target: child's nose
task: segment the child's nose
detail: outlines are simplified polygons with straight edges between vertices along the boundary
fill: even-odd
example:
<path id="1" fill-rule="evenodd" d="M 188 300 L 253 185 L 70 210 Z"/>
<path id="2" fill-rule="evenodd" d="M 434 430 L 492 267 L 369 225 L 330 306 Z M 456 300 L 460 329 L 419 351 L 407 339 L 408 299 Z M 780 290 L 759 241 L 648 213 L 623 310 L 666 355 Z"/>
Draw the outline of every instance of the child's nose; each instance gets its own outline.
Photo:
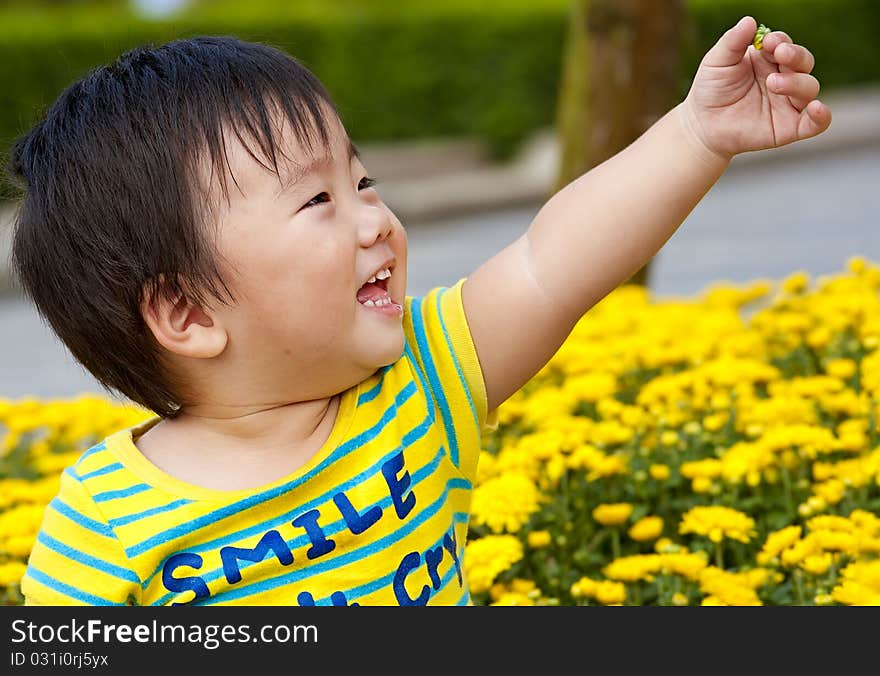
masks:
<path id="1" fill-rule="evenodd" d="M 369 205 L 358 214 L 360 218 L 359 223 L 361 244 L 364 248 L 371 246 L 377 242 L 388 238 L 392 231 L 393 226 L 390 217 L 383 208 L 377 206 Z"/>

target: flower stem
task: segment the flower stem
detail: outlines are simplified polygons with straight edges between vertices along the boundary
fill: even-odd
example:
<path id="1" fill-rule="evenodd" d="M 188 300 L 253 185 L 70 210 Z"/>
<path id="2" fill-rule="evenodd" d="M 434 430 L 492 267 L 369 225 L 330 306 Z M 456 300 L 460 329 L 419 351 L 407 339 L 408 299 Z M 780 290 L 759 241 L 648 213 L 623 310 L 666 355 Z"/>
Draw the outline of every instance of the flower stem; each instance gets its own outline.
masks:
<path id="1" fill-rule="evenodd" d="M 715 543 L 715 564 L 719 569 L 724 570 L 723 551 L 723 541 Z"/>
<path id="2" fill-rule="evenodd" d="M 805 597 L 802 579 L 801 572 L 800 570 L 795 570 L 793 574 L 795 582 L 796 596 L 798 605 L 802 606 L 805 605 Z"/>
<path id="3" fill-rule="evenodd" d="M 616 527 L 612 527 L 611 532 L 611 538 L 612 552 L 614 559 L 619 559 L 621 554 L 620 549 L 620 533 Z"/>
<path id="4" fill-rule="evenodd" d="M 780 474 L 782 481 L 784 492 L 784 496 L 788 517 L 790 519 L 796 515 L 796 510 L 793 504 L 791 486 L 791 478 L 787 467 L 783 464 L 781 464 L 781 470 Z"/>

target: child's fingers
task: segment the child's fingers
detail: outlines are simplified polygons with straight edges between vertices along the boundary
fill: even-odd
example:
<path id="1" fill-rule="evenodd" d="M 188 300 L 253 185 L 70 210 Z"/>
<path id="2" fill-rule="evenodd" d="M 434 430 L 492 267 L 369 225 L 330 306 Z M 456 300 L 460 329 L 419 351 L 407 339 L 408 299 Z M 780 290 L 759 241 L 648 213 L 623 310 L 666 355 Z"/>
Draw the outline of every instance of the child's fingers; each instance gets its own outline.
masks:
<path id="1" fill-rule="evenodd" d="M 780 71 L 785 72 L 789 70 L 810 73 L 815 65 L 815 59 L 812 53 L 801 45 L 794 44 L 790 36 L 783 31 L 771 31 L 763 39 L 761 54 L 768 62 L 780 65 Z"/>
<path id="2" fill-rule="evenodd" d="M 772 57 L 779 66 L 781 71 L 794 71 L 804 73 L 810 73 L 815 65 L 815 59 L 811 52 L 804 47 L 790 42 L 780 42 L 772 52 Z"/>
<path id="3" fill-rule="evenodd" d="M 774 57 L 774 52 L 781 43 L 793 44 L 791 37 L 783 31 L 772 31 L 764 36 L 760 53 L 765 59 L 772 63 L 777 63 Z"/>
<path id="4" fill-rule="evenodd" d="M 802 113 L 797 135 L 801 139 L 811 138 L 826 130 L 830 126 L 831 120 L 831 111 L 829 107 L 823 103 L 817 100 L 812 100 Z"/>
<path id="5" fill-rule="evenodd" d="M 710 50 L 706 54 L 703 61 L 705 65 L 712 67 L 721 67 L 735 65 L 741 61 L 748 48 L 752 43 L 752 39 L 757 28 L 756 20 L 750 16 L 744 16 L 734 26 L 727 30 Z"/>
<path id="6" fill-rule="evenodd" d="M 814 76 L 804 73 L 789 72 L 783 73 L 771 73 L 767 78 L 767 88 L 771 93 L 788 96 L 793 104 L 799 110 L 803 110 L 818 95 L 820 88 L 820 83 Z"/>

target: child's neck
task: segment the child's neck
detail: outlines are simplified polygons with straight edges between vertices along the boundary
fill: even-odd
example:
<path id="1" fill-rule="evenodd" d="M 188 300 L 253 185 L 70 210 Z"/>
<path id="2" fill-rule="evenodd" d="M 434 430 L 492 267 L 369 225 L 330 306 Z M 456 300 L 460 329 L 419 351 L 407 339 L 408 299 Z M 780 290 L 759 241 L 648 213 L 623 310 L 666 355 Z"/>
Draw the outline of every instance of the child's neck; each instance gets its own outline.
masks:
<path id="1" fill-rule="evenodd" d="M 281 405 L 223 406 L 205 405 L 186 409 L 176 418 L 163 420 L 134 441 L 143 455 L 163 471 L 183 481 L 208 488 L 231 490 L 254 488 L 276 480 L 294 471 L 309 461 L 329 437 L 334 425 L 339 407 L 340 394 L 329 398 Z"/>

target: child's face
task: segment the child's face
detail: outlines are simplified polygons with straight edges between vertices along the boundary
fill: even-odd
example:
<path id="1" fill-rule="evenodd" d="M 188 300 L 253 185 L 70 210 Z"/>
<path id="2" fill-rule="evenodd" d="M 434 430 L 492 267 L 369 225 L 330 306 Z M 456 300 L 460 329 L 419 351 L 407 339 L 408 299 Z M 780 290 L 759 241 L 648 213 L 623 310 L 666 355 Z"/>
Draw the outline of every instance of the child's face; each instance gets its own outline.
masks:
<path id="1" fill-rule="evenodd" d="M 228 355 L 246 370 L 241 374 L 257 388 L 297 397 L 328 396 L 352 386 L 402 354 L 404 343 L 401 318 L 406 285 L 406 234 L 400 222 L 365 179 L 369 174 L 357 157 L 349 157 L 349 139 L 339 119 L 331 115 L 332 158 L 326 165 L 310 168 L 284 191 L 281 187 L 296 169 L 279 156 L 280 178 L 257 163 L 237 141 L 228 150 L 229 163 L 241 191 L 229 180 L 229 208 L 224 201 L 219 227 L 220 269 L 237 303 L 217 309 L 229 334 Z M 282 134 L 284 152 L 302 167 L 310 161 L 286 122 Z M 385 271 L 371 284 L 364 284 L 386 268 L 393 274 L 384 282 Z"/>

